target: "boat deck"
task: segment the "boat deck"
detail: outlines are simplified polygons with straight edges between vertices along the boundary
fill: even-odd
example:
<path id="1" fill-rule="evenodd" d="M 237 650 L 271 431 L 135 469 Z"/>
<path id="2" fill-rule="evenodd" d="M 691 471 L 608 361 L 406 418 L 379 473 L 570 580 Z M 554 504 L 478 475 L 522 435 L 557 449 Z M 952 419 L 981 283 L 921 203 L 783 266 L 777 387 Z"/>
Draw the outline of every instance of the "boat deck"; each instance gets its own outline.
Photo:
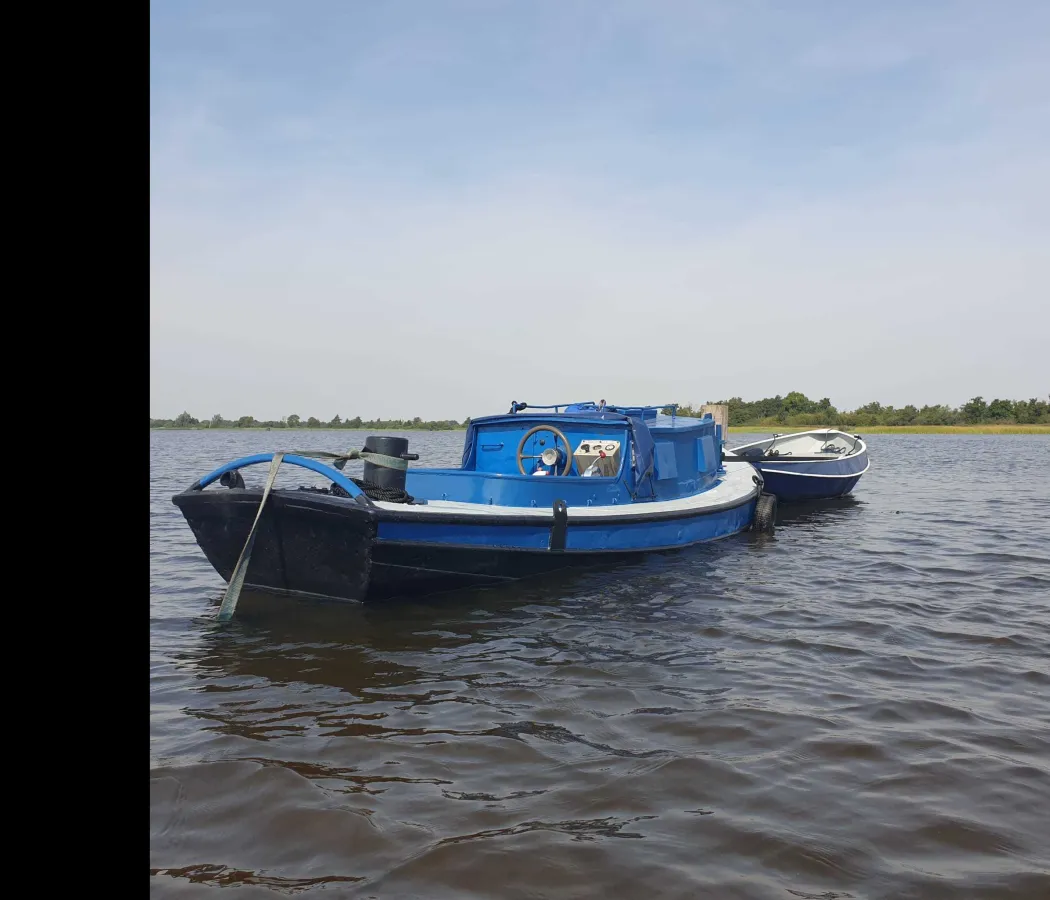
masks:
<path id="1" fill-rule="evenodd" d="M 691 495 L 669 500 L 657 500 L 598 506 L 568 506 L 569 518 L 607 518 L 611 515 L 626 518 L 635 516 L 650 517 L 654 515 L 693 512 L 719 507 L 733 498 L 739 498 L 742 489 L 754 481 L 755 471 L 752 465 L 745 461 L 736 462 L 726 461 L 725 466 L 726 475 L 711 489 Z M 509 515 L 548 519 L 552 513 L 550 507 L 526 507 L 476 503 L 448 500 L 428 500 L 425 505 L 407 507 L 403 504 L 380 501 L 372 501 L 380 509 L 404 513 L 408 508 L 414 513 L 434 515 L 441 514 L 468 514 L 475 516 L 505 517 Z"/>

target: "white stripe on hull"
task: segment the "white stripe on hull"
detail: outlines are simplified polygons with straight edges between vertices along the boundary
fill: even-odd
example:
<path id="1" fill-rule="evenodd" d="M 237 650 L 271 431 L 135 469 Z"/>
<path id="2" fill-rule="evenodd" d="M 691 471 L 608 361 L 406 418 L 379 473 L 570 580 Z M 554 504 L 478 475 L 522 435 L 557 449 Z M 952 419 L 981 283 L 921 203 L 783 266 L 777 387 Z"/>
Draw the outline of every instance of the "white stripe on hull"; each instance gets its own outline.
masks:
<path id="1" fill-rule="evenodd" d="M 870 467 L 870 461 L 868 461 L 864 469 L 859 472 L 851 474 L 824 474 L 804 472 L 794 472 L 776 469 L 764 468 L 764 474 L 771 474 L 788 475 L 798 477 L 825 478 L 837 478 L 841 479 L 856 478 L 864 474 Z"/>

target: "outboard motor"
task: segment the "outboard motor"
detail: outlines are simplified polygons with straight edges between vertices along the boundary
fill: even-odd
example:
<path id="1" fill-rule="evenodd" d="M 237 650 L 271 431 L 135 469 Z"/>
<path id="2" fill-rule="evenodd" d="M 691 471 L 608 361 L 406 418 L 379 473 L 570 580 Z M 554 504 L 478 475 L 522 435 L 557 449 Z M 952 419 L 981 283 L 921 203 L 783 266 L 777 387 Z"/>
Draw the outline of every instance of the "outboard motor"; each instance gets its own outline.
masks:
<path id="1" fill-rule="evenodd" d="M 369 435 L 365 441 L 362 450 L 406 460 L 418 460 L 418 454 L 408 453 L 409 440 L 399 437 Z M 379 487 L 405 491 L 407 471 L 376 465 L 366 460 L 363 467 L 363 480 Z"/>

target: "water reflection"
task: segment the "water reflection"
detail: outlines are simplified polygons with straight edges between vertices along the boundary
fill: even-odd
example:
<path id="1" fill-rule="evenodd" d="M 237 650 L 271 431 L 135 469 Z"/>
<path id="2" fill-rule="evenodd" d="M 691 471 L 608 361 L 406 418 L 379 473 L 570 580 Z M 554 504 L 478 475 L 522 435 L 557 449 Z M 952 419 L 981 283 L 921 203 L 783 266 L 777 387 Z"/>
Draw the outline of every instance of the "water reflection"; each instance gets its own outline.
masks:
<path id="1" fill-rule="evenodd" d="M 560 691 L 575 679 L 608 681 L 610 668 L 629 678 L 649 671 L 647 689 L 659 679 L 651 673 L 718 665 L 723 577 L 702 550 L 676 559 L 659 556 L 631 568 L 629 580 L 621 566 L 603 572 L 565 573 L 531 584 L 447 594 L 441 599 L 363 604 L 318 603 L 253 591 L 244 594 L 233 626 L 213 626 L 202 634 L 198 645 L 180 656 L 180 665 L 193 671 L 201 687 L 187 713 L 209 723 L 207 727 L 244 738 L 267 741 L 287 735 L 312 733 L 332 737 L 468 733 L 550 741 L 571 740 L 615 754 L 621 750 L 523 717 L 537 689 L 556 679 Z M 484 727 L 459 729 L 451 721 L 477 725 L 477 716 L 449 714 L 448 706 L 489 706 L 503 722 L 484 715 Z M 442 724 L 433 730 L 417 718 L 441 706 Z M 712 603 L 697 603 L 696 584 L 707 579 Z M 685 695 L 718 695 L 721 687 L 694 685 Z M 683 695 L 679 686 L 670 684 L 664 698 Z M 653 703 L 646 707 L 656 712 L 671 705 Z M 639 583 L 644 583 L 646 600 L 638 601 Z"/>
<path id="2" fill-rule="evenodd" d="M 777 525 L 789 526 L 799 524 L 835 527 L 848 523 L 853 517 L 862 513 L 866 504 L 855 497 L 848 495 L 844 497 L 824 500 L 812 500 L 778 504 L 777 513 Z"/>

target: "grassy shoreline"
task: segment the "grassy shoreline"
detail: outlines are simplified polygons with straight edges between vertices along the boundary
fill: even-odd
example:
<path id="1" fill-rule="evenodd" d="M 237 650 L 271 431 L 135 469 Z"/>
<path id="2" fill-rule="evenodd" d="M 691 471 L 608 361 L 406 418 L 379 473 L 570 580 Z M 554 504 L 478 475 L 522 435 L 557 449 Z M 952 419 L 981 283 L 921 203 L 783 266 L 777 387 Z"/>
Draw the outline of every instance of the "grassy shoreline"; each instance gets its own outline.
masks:
<path id="1" fill-rule="evenodd" d="M 979 425 L 925 426 L 830 426 L 831 428 L 851 433 L 870 434 L 934 434 L 1001 435 L 1038 434 L 1050 436 L 1050 425 L 1042 424 L 1025 425 L 1007 424 L 1002 425 L 984 424 Z M 339 431 L 374 432 L 397 431 L 431 433 L 466 431 L 463 427 L 451 429 L 401 428 L 352 429 L 340 428 L 275 428 L 264 426 L 230 427 L 225 426 L 216 428 L 198 425 L 185 427 L 167 426 L 151 427 L 151 431 L 307 431 Z M 821 429 L 825 426 L 755 425 L 730 425 L 728 434 L 741 433 L 771 434 L 775 433 L 793 433 Z"/>
<path id="2" fill-rule="evenodd" d="M 1042 424 L 1001 424 L 983 424 L 977 425 L 925 426 L 921 425 L 907 426 L 829 426 L 833 429 L 850 433 L 869 434 L 944 434 L 989 435 L 1041 434 L 1050 435 L 1050 425 Z M 729 434 L 738 433 L 794 433 L 821 429 L 825 426 L 751 425 L 729 426 Z"/>

